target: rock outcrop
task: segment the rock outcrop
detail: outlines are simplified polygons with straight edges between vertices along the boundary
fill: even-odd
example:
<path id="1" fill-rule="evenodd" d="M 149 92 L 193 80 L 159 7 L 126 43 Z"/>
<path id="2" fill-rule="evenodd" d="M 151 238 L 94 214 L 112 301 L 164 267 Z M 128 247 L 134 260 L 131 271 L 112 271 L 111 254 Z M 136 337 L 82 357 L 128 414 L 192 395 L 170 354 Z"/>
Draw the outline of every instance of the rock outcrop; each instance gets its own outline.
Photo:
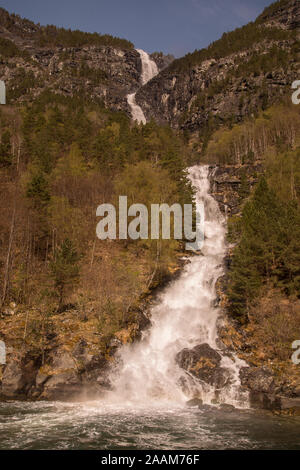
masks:
<path id="1" fill-rule="evenodd" d="M 286 391 L 283 384 L 269 367 L 265 366 L 260 367 L 243 367 L 240 372 L 241 385 L 250 392 L 249 395 L 251 407 L 256 408 L 267 409 L 273 411 L 280 411 L 287 412 L 291 414 L 300 414 L 300 393 L 296 397 L 296 391 L 292 392 L 292 396 L 285 396 Z"/>
<path id="2" fill-rule="evenodd" d="M 221 355 L 207 344 L 205 343 L 194 347 L 193 349 L 184 349 L 177 354 L 176 361 L 180 367 L 194 376 L 198 379 L 218 389 L 225 387 L 229 380 L 229 375 L 227 370 L 219 365 L 222 359 Z"/>
<path id="3" fill-rule="evenodd" d="M 272 5 L 268 8 L 259 16 L 258 20 L 267 25 L 271 27 L 276 27 L 284 29 L 292 30 L 300 28 L 300 19 L 299 0 L 292 0 L 288 2 L 278 2 Z"/>
<path id="4" fill-rule="evenodd" d="M 271 27 L 286 33 L 286 37 L 274 34 L 274 39 L 266 40 L 263 34 L 261 39 L 253 39 L 252 43 L 233 53 L 224 52 L 224 56 L 213 57 L 209 58 L 209 47 L 206 59 L 194 64 L 189 64 L 189 57 L 174 62 L 138 91 L 136 98 L 137 103 L 141 106 L 147 119 L 153 118 L 162 123 L 169 123 L 175 128 L 185 129 L 193 132 L 204 129 L 210 121 L 216 125 L 228 122 L 240 122 L 247 116 L 253 115 L 259 110 L 276 102 L 283 96 L 290 92 L 292 82 L 298 79 L 299 57 L 294 53 L 297 42 L 295 35 L 289 35 L 289 31 L 297 31 L 299 25 L 300 9 L 300 3 L 294 0 L 289 0 L 283 5 L 259 18 L 257 22 L 257 28 Z M 263 62 L 262 56 L 266 62 L 259 70 L 254 63 Z"/>
<path id="5" fill-rule="evenodd" d="M 220 210 L 227 215 L 234 215 L 240 212 L 240 208 L 242 199 L 241 190 L 244 178 L 246 180 L 249 193 L 257 181 L 259 176 L 262 172 L 262 164 L 258 162 L 252 165 L 228 165 L 213 167 L 212 168 L 210 179 L 211 183 L 211 191 L 213 196 L 219 204 Z"/>
<path id="6" fill-rule="evenodd" d="M 40 35 L 44 28 L 18 16 L 9 14 L 4 10 L 0 8 L 0 39 L 6 40 L 16 48 L 11 54 L 6 55 L 1 53 L 1 47 L 7 47 L 0 44 L 0 79 L 5 81 L 6 85 L 9 104 L 33 99 L 46 89 L 67 96 L 85 95 L 95 100 L 100 100 L 105 106 L 114 110 L 122 110 L 130 114 L 126 96 L 140 88 L 141 64 L 140 55 L 128 41 L 120 40 L 120 46 L 88 44 L 76 47 L 67 47 L 63 45 L 45 46 L 40 45 Z M 153 58 L 156 62 L 159 70 L 163 69 L 173 60 L 172 56 L 165 56 L 161 54 L 153 54 Z"/>

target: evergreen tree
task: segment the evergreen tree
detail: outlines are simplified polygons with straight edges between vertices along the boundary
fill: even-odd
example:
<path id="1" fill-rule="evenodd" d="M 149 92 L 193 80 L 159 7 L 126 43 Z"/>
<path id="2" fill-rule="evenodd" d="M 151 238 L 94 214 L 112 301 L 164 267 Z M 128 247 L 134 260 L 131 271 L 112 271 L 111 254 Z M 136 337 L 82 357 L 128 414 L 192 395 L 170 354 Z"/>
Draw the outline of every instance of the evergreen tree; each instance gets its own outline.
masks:
<path id="1" fill-rule="evenodd" d="M 12 158 L 11 139 L 11 135 L 9 131 L 10 130 L 5 130 L 2 135 L 0 146 L 0 166 L 10 166 L 12 162 Z"/>
<path id="2" fill-rule="evenodd" d="M 51 275 L 54 280 L 55 284 L 55 288 L 58 293 L 59 303 L 58 308 L 62 308 L 67 286 L 73 285 L 77 283 L 79 279 L 80 270 L 79 269 L 79 264 L 80 257 L 74 248 L 71 240 L 65 239 L 61 246 L 56 250 L 54 258 L 50 265 Z"/>

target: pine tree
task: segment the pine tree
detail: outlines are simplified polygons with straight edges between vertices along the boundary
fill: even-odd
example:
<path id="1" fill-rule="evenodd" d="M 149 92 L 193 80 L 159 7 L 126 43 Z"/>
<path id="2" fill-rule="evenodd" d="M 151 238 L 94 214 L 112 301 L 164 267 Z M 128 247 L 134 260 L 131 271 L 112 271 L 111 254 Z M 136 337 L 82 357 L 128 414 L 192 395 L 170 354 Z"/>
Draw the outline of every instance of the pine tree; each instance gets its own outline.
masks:
<path id="1" fill-rule="evenodd" d="M 78 282 L 80 273 L 79 264 L 80 257 L 74 248 L 71 240 L 65 239 L 61 246 L 56 250 L 54 258 L 50 264 L 51 276 L 54 280 L 55 286 L 56 291 L 57 289 L 59 301 L 58 308 L 59 310 L 63 305 L 64 299 L 67 287 L 75 284 Z"/>
<path id="2" fill-rule="evenodd" d="M 10 130 L 5 130 L 2 135 L 0 146 L 0 166 L 10 166 L 12 162 L 12 158 L 11 139 L 11 135 L 9 131 Z"/>

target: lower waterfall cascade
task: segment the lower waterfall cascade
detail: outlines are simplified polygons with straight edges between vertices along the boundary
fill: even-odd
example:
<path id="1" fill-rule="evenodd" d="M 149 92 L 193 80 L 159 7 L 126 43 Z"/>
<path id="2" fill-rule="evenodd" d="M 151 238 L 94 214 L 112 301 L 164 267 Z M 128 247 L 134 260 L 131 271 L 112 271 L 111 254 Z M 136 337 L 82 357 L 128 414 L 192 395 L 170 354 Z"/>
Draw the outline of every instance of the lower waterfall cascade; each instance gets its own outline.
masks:
<path id="1" fill-rule="evenodd" d="M 156 63 L 152 60 L 150 58 L 149 54 L 144 51 L 140 49 L 137 49 L 141 59 L 142 67 L 142 71 L 140 80 L 142 85 L 144 85 L 156 75 L 158 74 L 158 69 Z M 130 108 L 133 121 L 140 123 L 146 124 L 146 119 L 142 109 L 136 102 L 135 97 L 136 93 L 132 93 L 127 95 L 127 101 Z"/>
<path id="2" fill-rule="evenodd" d="M 205 404 L 210 404 L 216 396 L 216 390 L 210 385 L 203 383 L 179 367 L 175 360 L 176 356 L 181 350 L 205 343 L 218 351 L 217 322 L 220 317 L 220 309 L 215 305 L 216 295 L 216 282 L 224 272 L 224 259 L 226 252 L 226 221 L 219 209 L 218 204 L 210 194 L 209 166 L 195 166 L 188 169 L 190 180 L 196 191 L 196 201 L 204 204 L 205 217 L 204 228 L 204 243 L 200 254 L 191 257 L 179 277 L 164 290 L 151 310 L 151 327 L 143 333 L 143 337 L 140 342 L 124 345 L 120 349 L 115 367 L 110 376 L 113 389 L 108 395 L 108 401 L 140 405 L 152 403 L 183 403 L 196 396 L 201 398 Z M 222 389 L 218 391 L 218 403 L 228 403 L 242 408 L 247 404 L 248 394 L 240 390 L 239 371 L 245 363 L 237 357 L 220 352 L 222 357 L 221 366 L 227 370 L 230 377 L 229 383 Z"/>

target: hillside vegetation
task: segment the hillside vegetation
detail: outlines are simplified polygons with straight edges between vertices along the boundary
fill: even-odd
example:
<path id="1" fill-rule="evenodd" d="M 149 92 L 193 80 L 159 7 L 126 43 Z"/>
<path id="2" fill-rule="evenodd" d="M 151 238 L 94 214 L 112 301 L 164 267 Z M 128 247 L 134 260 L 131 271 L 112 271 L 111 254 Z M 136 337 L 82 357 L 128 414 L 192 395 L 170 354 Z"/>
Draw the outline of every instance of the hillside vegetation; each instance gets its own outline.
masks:
<path id="1" fill-rule="evenodd" d="M 71 309 L 71 322 L 78 328 L 81 321 L 88 331 L 99 332 L 102 346 L 106 345 L 117 331 L 137 321 L 130 312 L 135 309 L 141 296 L 172 272 L 178 264 L 177 256 L 180 246 L 177 241 L 102 241 L 96 238 L 96 207 L 103 203 L 113 203 L 118 207 L 118 194 L 129 194 L 129 203 L 136 202 L 147 204 L 166 202 L 191 202 L 192 194 L 184 171 L 188 157 L 183 140 L 167 127 L 159 127 L 153 122 L 143 126 L 132 125 L 125 114 L 111 112 L 101 105 L 78 98 L 65 98 L 45 91 L 36 101 L 23 107 L 2 106 L 1 111 L 1 143 L 0 148 L 1 198 L 5 203 L 1 220 L 0 258 L 1 278 L 2 328 L 3 334 L 13 337 L 17 342 L 24 341 L 36 347 L 41 341 L 36 339 L 47 324 L 48 330 L 58 334 L 61 313 Z M 11 304 L 16 304 L 16 313 L 8 322 L 4 320 Z"/>
<path id="2" fill-rule="evenodd" d="M 56 27 L 57 26 L 51 25 L 43 26 L 37 25 L 29 20 L 22 18 L 18 15 L 9 13 L 4 9 L 0 7 L 0 25 L 10 32 L 16 34 L 22 38 L 29 39 L 33 41 L 36 45 L 44 47 L 54 47 L 58 46 L 63 47 L 80 47 L 85 45 L 104 46 L 109 46 L 127 49 L 131 49 L 135 46 L 130 41 L 112 36 L 108 34 L 89 33 L 78 30 L 74 30 Z"/>
<path id="3" fill-rule="evenodd" d="M 300 110 L 298 106 L 286 102 L 261 112 L 260 115 L 230 129 L 223 128 L 214 133 L 207 146 L 206 157 L 208 161 L 227 166 L 255 168 L 259 162 L 262 170 L 254 176 L 258 182 L 252 187 L 245 173 L 239 183 L 240 213 L 229 218 L 228 229 L 228 240 L 232 244 L 226 289 L 228 313 L 242 328 L 246 334 L 248 346 L 251 345 L 252 360 L 259 364 L 264 364 L 268 361 L 272 361 L 272 367 L 282 374 L 290 374 L 290 379 L 295 372 L 290 361 L 292 342 L 300 336 L 300 130 Z"/>

